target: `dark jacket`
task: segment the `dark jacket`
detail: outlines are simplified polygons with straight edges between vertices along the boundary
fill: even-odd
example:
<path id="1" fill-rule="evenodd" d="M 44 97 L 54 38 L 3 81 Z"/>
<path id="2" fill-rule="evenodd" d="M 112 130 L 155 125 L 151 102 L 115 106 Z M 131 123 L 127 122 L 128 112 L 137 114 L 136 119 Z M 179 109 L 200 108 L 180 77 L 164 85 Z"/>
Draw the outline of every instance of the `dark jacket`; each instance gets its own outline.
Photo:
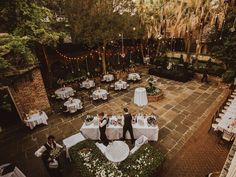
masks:
<path id="1" fill-rule="evenodd" d="M 132 127 L 132 117 L 130 113 L 125 113 L 124 116 L 124 127 Z"/>

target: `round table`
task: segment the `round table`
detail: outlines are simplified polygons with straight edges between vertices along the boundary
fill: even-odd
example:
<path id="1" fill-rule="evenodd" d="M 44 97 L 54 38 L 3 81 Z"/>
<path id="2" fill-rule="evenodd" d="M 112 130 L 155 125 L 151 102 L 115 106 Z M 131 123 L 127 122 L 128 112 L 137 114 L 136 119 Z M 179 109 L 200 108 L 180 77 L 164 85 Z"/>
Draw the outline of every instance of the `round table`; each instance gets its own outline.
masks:
<path id="1" fill-rule="evenodd" d="M 125 142 L 121 141 L 113 141 L 113 143 L 108 145 L 105 151 L 105 155 L 108 160 L 112 162 L 119 163 L 117 162 L 121 162 L 127 158 L 129 154 L 129 150 L 130 151 L 128 146 Z"/>
<path id="2" fill-rule="evenodd" d="M 112 74 L 108 74 L 103 76 L 103 81 L 110 82 L 114 80 L 114 76 Z"/>
<path id="3" fill-rule="evenodd" d="M 79 99 L 72 99 L 74 100 L 69 100 L 64 103 L 64 106 L 66 106 L 70 113 L 73 113 L 77 111 L 78 110 L 83 108 L 82 103 Z"/>
<path id="4" fill-rule="evenodd" d="M 116 82 L 115 83 L 115 90 L 118 90 L 127 89 L 127 82 L 123 81 L 118 81 Z"/>
<path id="5" fill-rule="evenodd" d="M 55 91 L 55 95 L 56 95 L 60 98 L 62 99 L 69 98 L 69 97 L 74 95 L 74 90 L 70 87 L 64 87 L 60 88 Z"/>
<path id="6" fill-rule="evenodd" d="M 101 99 L 106 100 L 107 98 L 107 96 L 108 92 L 104 89 L 97 89 L 99 90 L 95 90 L 92 95 L 93 99 L 94 100 Z"/>
<path id="7" fill-rule="evenodd" d="M 36 125 L 43 124 L 47 125 L 48 124 L 47 121 L 48 117 L 44 111 L 41 111 L 41 114 L 40 112 L 32 114 L 33 115 L 29 115 L 27 120 L 25 120 L 26 126 L 30 127 L 30 129 L 33 129 Z"/>
<path id="8" fill-rule="evenodd" d="M 95 86 L 95 84 L 94 80 L 86 80 L 82 82 L 82 87 L 84 88 L 89 89 Z"/>
<path id="9" fill-rule="evenodd" d="M 139 74 L 137 73 L 129 73 L 128 75 L 128 79 L 126 80 L 134 80 L 132 81 L 140 80 L 141 79 Z"/>
<path id="10" fill-rule="evenodd" d="M 146 89 L 142 87 L 137 88 L 135 89 L 134 98 L 134 104 L 137 104 L 139 106 L 143 106 L 148 104 L 147 93 L 146 94 Z"/>

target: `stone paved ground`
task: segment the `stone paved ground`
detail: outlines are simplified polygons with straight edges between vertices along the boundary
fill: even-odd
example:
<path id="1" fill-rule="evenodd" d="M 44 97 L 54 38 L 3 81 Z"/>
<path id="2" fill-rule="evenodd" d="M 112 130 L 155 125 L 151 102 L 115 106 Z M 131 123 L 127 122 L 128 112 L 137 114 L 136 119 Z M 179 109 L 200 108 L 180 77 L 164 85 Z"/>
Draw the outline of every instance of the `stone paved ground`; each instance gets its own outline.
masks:
<path id="1" fill-rule="evenodd" d="M 66 116 L 59 113 L 57 108 L 54 114 L 49 117 L 48 126 L 38 126 L 33 131 L 23 126 L 12 128 L 11 130 L 0 133 L 0 163 L 13 162 L 17 162 L 17 164 L 28 177 L 47 177 L 47 175 L 40 160 L 34 156 L 34 152 L 43 144 L 45 143 L 46 137 L 50 134 L 54 134 L 60 143 L 65 138 L 79 132 L 86 114 L 96 114 L 101 111 L 103 111 L 114 114 L 121 114 L 122 112 L 123 105 L 128 104 L 129 111 L 133 114 L 138 113 L 140 110 L 145 113 L 149 113 L 153 112 L 159 116 L 158 120 L 159 130 L 159 138 L 158 142 L 152 142 L 151 144 L 161 150 L 167 156 L 167 163 L 171 164 L 173 157 L 182 149 L 183 153 L 186 148 L 182 148 L 192 135 L 200 126 L 205 120 L 209 120 L 209 114 L 215 109 L 218 104 L 226 94 L 226 90 L 219 87 L 213 82 L 209 85 L 203 84 L 195 80 L 185 83 L 177 82 L 160 78 L 157 78 L 156 86 L 164 91 L 164 99 L 157 102 L 151 103 L 141 109 L 132 103 L 133 99 L 134 89 L 137 87 L 146 85 L 147 74 L 147 70 L 143 70 L 143 74 L 142 81 L 138 83 L 130 83 L 130 87 L 128 91 L 117 92 L 111 91 L 108 102 L 92 102 L 90 98 L 88 97 L 89 91 L 79 91 L 78 95 L 83 101 L 85 106 L 85 110 L 78 114 Z M 218 146 L 216 142 L 216 148 L 223 149 L 216 152 L 216 155 L 224 157 L 225 154 L 224 147 Z M 214 163 L 208 163 L 208 170 L 215 169 Z M 173 168 L 178 173 L 178 167 L 181 167 L 173 164 Z M 66 172 L 73 171 L 68 165 L 66 168 Z M 202 164 L 195 164 L 194 168 L 198 170 L 198 166 L 202 166 Z M 198 156 L 198 154 L 192 154 L 187 150 L 190 154 L 186 156 Z M 184 170 L 190 171 L 191 175 L 192 168 L 190 167 Z M 205 148 L 210 150 L 213 147 L 204 146 Z M 73 172 L 70 174 L 64 176 L 75 176 Z M 224 158 L 218 160 L 223 164 Z M 180 162 L 184 167 L 186 162 Z M 206 132 L 202 132 L 202 136 L 206 135 Z M 195 145 L 201 147 L 202 143 Z M 174 176 L 181 177 L 181 175 L 174 175 Z M 202 139 L 197 138 L 199 142 Z M 195 143 L 194 141 L 187 144 Z M 215 137 L 209 137 L 209 139 L 214 138 Z"/>
<path id="2" fill-rule="evenodd" d="M 211 119 L 207 119 L 187 142 L 179 152 L 179 153 L 170 160 L 165 163 L 163 173 L 159 176 L 164 177 L 203 177 L 211 172 L 220 172 L 223 166 L 230 148 L 229 148 L 228 144 L 219 141 L 219 137 L 217 137 L 215 132 L 212 131 L 208 134 L 209 127 L 211 124 Z"/>

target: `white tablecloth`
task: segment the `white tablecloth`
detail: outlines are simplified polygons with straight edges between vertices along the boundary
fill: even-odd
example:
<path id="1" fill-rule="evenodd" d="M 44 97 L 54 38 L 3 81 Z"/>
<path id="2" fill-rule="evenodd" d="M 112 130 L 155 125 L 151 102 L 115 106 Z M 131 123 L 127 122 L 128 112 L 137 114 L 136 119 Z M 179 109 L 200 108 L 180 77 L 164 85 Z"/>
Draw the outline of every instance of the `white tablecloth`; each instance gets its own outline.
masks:
<path id="1" fill-rule="evenodd" d="M 83 81 L 81 86 L 83 87 L 81 88 L 91 89 L 89 88 L 95 87 L 95 82 L 92 80 L 86 80 L 84 81 Z"/>
<path id="2" fill-rule="evenodd" d="M 120 80 L 120 81 L 115 82 L 115 90 L 118 90 L 127 89 L 127 82 L 123 81 Z"/>
<path id="3" fill-rule="evenodd" d="M 69 100 L 64 103 L 64 107 L 65 105 L 69 111 L 70 112 L 72 113 L 77 111 L 78 110 L 82 109 L 83 108 L 82 103 L 79 99 L 74 99 L 70 101 L 71 100 Z"/>
<path id="4" fill-rule="evenodd" d="M 26 126 L 30 127 L 30 129 L 33 129 L 36 125 L 43 124 L 47 125 L 48 124 L 47 121 L 48 117 L 44 111 L 42 111 L 41 114 L 39 112 L 31 115 L 30 114 L 29 119 L 25 120 Z"/>
<path id="5" fill-rule="evenodd" d="M 69 98 L 69 97 L 74 95 L 74 90 L 70 87 L 63 87 L 59 89 L 58 88 L 55 92 L 55 95 L 58 95 L 56 96 L 62 99 Z"/>
<path id="6" fill-rule="evenodd" d="M 140 117 L 137 118 L 143 120 L 143 125 L 140 125 L 139 122 L 132 124 L 134 137 L 136 139 L 143 135 L 147 137 L 149 141 L 157 141 L 158 139 L 158 135 L 159 129 L 157 125 L 155 126 L 148 126 L 146 117 L 145 119 Z M 95 122 L 89 125 L 83 124 L 80 130 L 83 134 L 86 137 L 93 140 L 97 140 L 100 138 L 100 134 L 96 116 L 94 121 Z M 110 123 L 107 125 L 106 132 L 107 138 L 111 140 L 118 139 L 119 139 L 123 137 L 123 126 L 119 125 L 111 125 Z M 111 116 L 113 117 L 109 119 L 111 123 L 111 120 L 116 120 L 117 118 L 116 116 Z M 127 140 L 128 139 L 132 139 L 131 138 L 128 132 L 126 135 Z"/>
<path id="7" fill-rule="evenodd" d="M 69 152 L 69 148 L 70 148 L 76 144 L 84 140 L 85 140 L 85 138 L 81 133 L 77 133 L 77 134 L 71 136 L 63 140 L 63 144 L 66 148 L 66 157 L 69 158 L 70 158 Z"/>
<path id="8" fill-rule="evenodd" d="M 236 154 L 234 154 L 234 156 L 231 162 L 230 166 L 228 170 L 227 176 L 225 177 L 235 177 L 236 175 Z"/>
<path id="9" fill-rule="evenodd" d="M 128 76 L 127 80 L 134 80 L 132 81 L 140 80 L 141 79 L 139 74 L 137 73 L 129 73 Z"/>
<path id="10" fill-rule="evenodd" d="M 19 169 L 18 167 L 15 167 L 14 171 L 6 174 L 4 175 L 0 175 L 0 177 L 26 177 Z M 1 165 L 0 168 L 1 169 L 10 164 L 3 164 L 5 165 Z"/>
<path id="11" fill-rule="evenodd" d="M 232 125 L 232 124 L 235 120 L 235 118 L 224 116 L 226 117 L 223 117 L 219 123 L 218 122 L 217 129 L 221 131 L 225 130 L 229 132 L 230 133 L 234 133 L 236 136 L 236 124 Z"/>
<path id="12" fill-rule="evenodd" d="M 106 100 L 107 98 L 108 92 L 104 89 L 98 89 L 94 91 L 92 95 L 93 99 L 94 100 L 101 99 Z"/>
<path id="13" fill-rule="evenodd" d="M 129 154 L 129 148 L 127 144 L 125 142 L 121 141 L 114 141 L 114 142 L 108 145 L 104 153 L 105 153 L 106 158 L 110 161 L 113 162 L 118 163 L 116 162 L 121 162 L 127 158 Z"/>
<path id="14" fill-rule="evenodd" d="M 146 94 L 146 89 L 142 87 L 138 88 L 135 89 L 134 98 L 134 104 L 137 104 L 139 106 L 143 106 L 148 104 L 147 93 Z"/>
<path id="15" fill-rule="evenodd" d="M 114 76 L 111 74 L 106 74 L 108 75 L 104 75 L 102 80 L 108 82 L 110 82 L 114 80 Z"/>

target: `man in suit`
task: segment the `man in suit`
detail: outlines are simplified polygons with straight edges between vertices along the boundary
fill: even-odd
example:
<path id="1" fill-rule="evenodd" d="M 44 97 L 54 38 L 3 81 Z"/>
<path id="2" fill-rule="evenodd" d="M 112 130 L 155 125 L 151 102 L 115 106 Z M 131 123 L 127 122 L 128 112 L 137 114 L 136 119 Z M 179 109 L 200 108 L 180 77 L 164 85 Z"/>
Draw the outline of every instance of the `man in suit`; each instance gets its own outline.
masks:
<path id="1" fill-rule="evenodd" d="M 132 121 L 132 117 L 130 113 L 128 113 L 128 109 L 126 108 L 124 108 L 124 112 L 125 112 L 124 116 L 124 120 L 123 133 L 123 138 L 125 141 L 125 136 L 127 131 L 129 131 L 131 138 L 132 143 L 133 145 L 135 141 L 134 138 L 133 134 Z"/>
<path id="2" fill-rule="evenodd" d="M 104 112 L 102 112 L 98 114 L 99 123 L 100 139 L 105 146 L 107 146 L 109 143 L 109 139 L 108 141 L 105 131 L 106 133 L 106 126 L 108 123 L 109 122 L 107 118 L 105 117 L 104 116 Z"/>
<path id="3" fill-rule="evenodd" d="M 201 80 L 201 82 L 206 82 L 208 84 L 209 83 L 208 78 L 208 71 L 206 67 L 203 72 L 203 76 Z"/>

